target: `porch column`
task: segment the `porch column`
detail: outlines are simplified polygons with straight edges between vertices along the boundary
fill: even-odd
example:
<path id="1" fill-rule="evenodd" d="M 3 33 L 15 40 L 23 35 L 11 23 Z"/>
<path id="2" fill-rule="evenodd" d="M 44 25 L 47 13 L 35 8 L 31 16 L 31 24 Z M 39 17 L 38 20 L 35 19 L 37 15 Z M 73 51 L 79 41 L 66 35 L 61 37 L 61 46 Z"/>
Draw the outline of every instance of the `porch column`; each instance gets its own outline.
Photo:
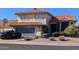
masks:
<path id="1" fill-rule="evenodd" d="M 75 22 L 73 22 L 73 25 L 75 25 Z"/>
<path id="2" fill-rule="evenodd" d="M 51 28 L 49 23 L 48 26 L 48 32 L 51 33 Z"/>
<path id="3" fill-rule="evenodd" d="M 59 32 L 61 32 L 61 22 L 59 22 Z"/>
<path id="4" fill-rule="evenodd" d="M 56 29 L 58 33 L 58 22 L 57 24 L 57 28 Z"/>
<path id="5" fill-rule="evenodd" d="M 71 24 L 71 22 L 69 22 L 69 27 Z"/>

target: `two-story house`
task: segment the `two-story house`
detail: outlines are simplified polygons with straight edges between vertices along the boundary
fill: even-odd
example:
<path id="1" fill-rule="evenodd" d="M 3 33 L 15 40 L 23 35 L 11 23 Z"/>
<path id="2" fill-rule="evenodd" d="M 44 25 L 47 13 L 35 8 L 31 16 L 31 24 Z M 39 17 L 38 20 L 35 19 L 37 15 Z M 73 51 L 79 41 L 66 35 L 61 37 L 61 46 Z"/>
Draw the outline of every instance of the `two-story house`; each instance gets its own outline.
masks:
<path id="1" fill-rule="evenodd" d="M 43 26 L 47 26 L 48 30 L 49 33 L 56 32 L 62 32 L 67 26 L 71 25 L 75 25 L 76 19 L 76 17 L 74 16 L 70 16 L 66 15 L 62 16 L 53 16 L 53 15 L 46 11 L 38 10 L 29 10 L 27 11 L 21 12 L 17 12 L 16 14 L 18 17 L 18 21 L 14 23 L 10 24 L 10 26 L 14 27 L 16 31 L 22 33 L 22 36 L 32 36 L 30 35 L 35 36 L 41 36 L 43 28 Z"/>

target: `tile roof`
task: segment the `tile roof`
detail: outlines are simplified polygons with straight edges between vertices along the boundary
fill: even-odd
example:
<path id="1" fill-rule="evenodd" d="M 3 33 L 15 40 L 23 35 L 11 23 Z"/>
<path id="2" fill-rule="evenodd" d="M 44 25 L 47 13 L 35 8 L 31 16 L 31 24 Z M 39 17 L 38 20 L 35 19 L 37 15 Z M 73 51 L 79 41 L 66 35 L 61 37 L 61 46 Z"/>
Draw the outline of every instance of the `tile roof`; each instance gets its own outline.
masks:
<path id="1" fill-rule="evenodd" d="M 17 15 L 24 14 L 33 14 L 44 13 L 49 13 L 47 11 L 37 10 L 30 10 L 26 11 L 14 13 Z"/>
<path id="2" fill-rule="evenodd" d="M 45 25 L 43 23 L 39 22 L 18 22 L 16 23 L 10 24 L 10 26 L 40 26 Z"/>
<path id="3" fill-rule="evenodd" d="M 46 11 L 40 10 L 27 10 L 29 11 L 18 12 L 14 14 L 19 15 L 24 15 L 35 14 L 47 14 L 51 16 L 52 17 L 54 17 L 52 14 Z"/>
<path id="4" fill-rule="evenodd" d="M 75 16 L 67 15 L 58 16 L 54 16 L 48 12 L 47 11 L 39 10 L 27 10 L 29 11 L 17 12 L 16 15 L 22 15 L 35 14 L 43 14 L 41 13 L 46 14 L 47 14 L 51 16 L 51 17 L 56 19 L 57 17 L 57 20 L 62 21 L 68 21 L 68 20 L 72 21 L 76 21 L 76 17 Z"/>
<path id="5" fill-rule="evenodd" d="M 6 27 L 10 27 L 10 24 L 17 22 L 17 20 L 8 20 L 7 24 L 6 22 L 4 25 L 4 22 L 1 20 L 0 21 L 0 28 L 2 28 L 3 27 L 3 23 L 5 28 Z"/>
<path id="6" fill-rule="evenodd" d="M 60 21 L 76 21 L 76 17 L 74 16 L 68 15 L 65 15 L 61 16 L 56 16 L 56 18 Z"/>

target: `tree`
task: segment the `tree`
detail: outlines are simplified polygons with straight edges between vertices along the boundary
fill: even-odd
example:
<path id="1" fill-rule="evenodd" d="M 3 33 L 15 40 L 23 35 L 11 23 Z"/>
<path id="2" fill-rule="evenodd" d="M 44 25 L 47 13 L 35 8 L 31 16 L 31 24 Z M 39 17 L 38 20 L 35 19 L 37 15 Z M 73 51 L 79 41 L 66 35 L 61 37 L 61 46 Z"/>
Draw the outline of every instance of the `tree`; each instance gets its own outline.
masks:
<path id="1" fill-rule="evenodd" d="M 35 10 L 42 10 L 42 8 L 32 8 Z"/>
<path id="2" fill-rule="evenodd" d="M 3 20 L 2 18 L 3 24 L 3 33 L 4 31 L 5 25 L 8 21 L 8 19 L 4 18 Z"/>

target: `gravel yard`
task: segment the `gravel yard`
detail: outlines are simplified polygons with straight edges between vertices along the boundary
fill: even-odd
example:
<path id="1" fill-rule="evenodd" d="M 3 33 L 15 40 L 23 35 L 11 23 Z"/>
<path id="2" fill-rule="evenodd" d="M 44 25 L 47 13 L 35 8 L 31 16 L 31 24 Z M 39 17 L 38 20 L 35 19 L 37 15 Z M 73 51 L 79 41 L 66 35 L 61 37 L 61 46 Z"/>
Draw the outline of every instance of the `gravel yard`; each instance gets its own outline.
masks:
<path id="1" fill-rule="evenodd" d="M 15 40 L 1 40 L 0 38 L 0 44 L 17 44 L 30 45 L 40 45 L 53 46 L 79 46 L 79 38 L 74 38 L 66 37 L 66 38 L 71 40 L 67 41 L 59 41 L 57 37 L 56 39 L 55 37 L 56 41 L 51 41 L 48 39 L 43 38 L 37 39 L 35 39 L 31 41 L 25 41 L 24 38 Z"/>

